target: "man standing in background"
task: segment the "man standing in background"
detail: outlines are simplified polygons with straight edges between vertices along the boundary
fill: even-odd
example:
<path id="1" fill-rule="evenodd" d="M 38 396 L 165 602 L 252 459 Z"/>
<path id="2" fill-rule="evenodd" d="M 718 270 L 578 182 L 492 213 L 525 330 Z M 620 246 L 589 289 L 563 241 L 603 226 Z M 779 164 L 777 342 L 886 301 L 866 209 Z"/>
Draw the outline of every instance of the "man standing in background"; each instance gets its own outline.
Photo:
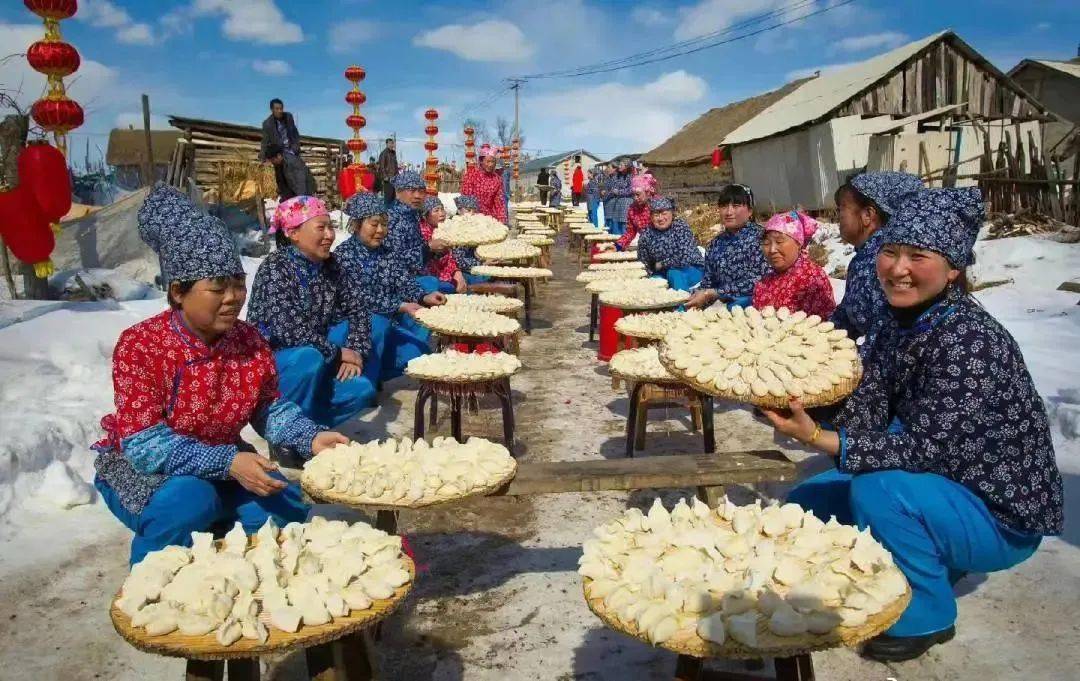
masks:
<path id="1" fill-rule="evenodd" d="M 546 206 L 548 202 L 548 197 L 550 189 L 549 184 L 549 174 L 548 169 L 545 167 L 539 171 L 537 178 L 537 185 L 539 193 L 539 197 L 540 205 Z"/>
<path id="2" fill-rule="evenodd" d="M 396 144 L 394 138 L 387 138 L 385 141 L 385 146 L 378 159 L 377 164 L 378 177 L 382 183 L 382 188 L 385 202 L 389 205 L 393 203 L 395 196 L 395 190 L 393 185 L 393 181 L 398 172 L 398 163 L 396 155 Z"/>
<path id="3" fill-rule="evenodd" d="M 271 163 L 274 167 L 280 201 L 298 195 L 316 195 L 315 182 L 313 176 L 300 155 L 300 136 L 292 114 L 284 110 L 282 99 L 275 98 L 270 101 L 271 114 L 263 121 L 260 154 L 260 161 Z"/>

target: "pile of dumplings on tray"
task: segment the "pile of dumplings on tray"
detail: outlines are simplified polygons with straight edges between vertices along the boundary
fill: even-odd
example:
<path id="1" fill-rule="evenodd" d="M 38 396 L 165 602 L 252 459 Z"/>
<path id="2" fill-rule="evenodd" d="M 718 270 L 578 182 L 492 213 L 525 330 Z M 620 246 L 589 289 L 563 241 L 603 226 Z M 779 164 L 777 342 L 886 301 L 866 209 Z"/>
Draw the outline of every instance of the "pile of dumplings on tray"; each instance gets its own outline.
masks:
<path id="1" fill-rule="evenodd" d="M 629 260 L 621 262 L 606 262 L 594 263 L 589 265 L 587 271 L 623 270 L 644 269 L 644 264 L 638 260 Z"/>
<path id="2" fill-rule="evenodd" d="M 426 380 L 490 381 L 510 376 L 520 370 L 522 363 L 516 356 L 503 352 L 461 352 L 450 348 L 441 352 L 424 355 L 410 360 L 406 368 L 406 374 L 414 378 Z"/>
<path id="3" fill-rule="evenodd" d="M 671 330 L 688 319 L 700 316 L 707 319 L 711 311 L 703 311 L 694 309 L 685 311 L 669 311 L 633 314 L 624 316 L 617 320 L 615 324 L 615 330 L 620 334 L 636 338 L 657 340 L 661 339 Z"/>
<path id="4" fill-rule="evenodd" d="M 855 344 L 844 331 L 815 315 L 768 307 L 762 309 L 716 306 L 699 315 L 687 315 L 665 335 L 660 358 L 676 376 L 694 382 L 708 390 L 751 399 L 771 396 L 775 398 L 802 397 L 812 399 L 815 395 L 828 394 L 837 386 L 856 377 L 861 371 Z"/>
<path id="5" fill-rule="evenodd" d="M 600 294 L 599 302 L 604 305 L 626 309 L 642 309 L 652 307 L 659 307 L 684 303 L 689 299 L 690 295 L 682 290 L 667 288 L 621 288 L 604 292 Z"/>
<path id="6" fill-rule="evenodd" d="M 607 251 L 598 253 L 593 256 L 593 259 L 600 262 L 620 262 L 637 260 L 637 253 L 634 251 Z"/>
<path id="7" fill-rule="evenodd" d="M 825 523 L 796 504 L 735 506 L 725 497 L 715 511 L 696 499 L 690 504 L 681 499 L 670 513 L 657 499 L 647 515 L 631 508 L 619 518 L 595 529 L 593 538 L 585 542 L 579 568 L 586 598 L 639 636 L 657 645 L 670 641 L 723 644 L 729 639 L 750 648 L 783 646 L 783 637 L 829 634 L 839 627 L 858 627 L 908 592 L 906 579 L 893 562 L 891 555 L 868 533 L 832 520 Z M 759 641 L 759 625 L 781 640 Z"/>
<path id="8" fill-rule="evenodd" d="M 649 347 L 626 349 L 616 353 L 611 357 L 609 368 L 612 374 L 624 376 L 636 380 L 676 381 L 676 380 L 664 366 L 660 363 L 656 347 L 650 345 Z"/>
<path id="9" fill-rule="evenodd" d="M 389 440 L 337 445 L 305 463 L 301 481 L 306 488 L 324 492 L 332 492 L 339 498 L 347 498 L 350 503 L 396 506 L 419 506 L 456 499 L 490 487 L 512 475 L 517 464 L 505 446 L 482 438 L 472 437 L 462 444 L 450 437 L 437 437 L 430 445 L 424 440 Z"/>
<path id="10" fill-rule="evenodd" d="M 590 293 L 600 294 L 609 291 L 637 289 L 669 289 L 667 281 L 661 278 L 646 277 L 644 271 L 637 271 L 641 275 L 637 278 L 630 279 L 622 278 L 604 278 L 591 281 L 586 284 L 586 290 Z M 591 272 L 581 274 L 597 274 Z"/>
<path id="11" fill-rule="evenodd" d="M 499 278 L 511 278 L 515 279 L 526 278 L 534 279 L 549 278 L 553 276 L 553 272 L 549 269 L 544 268 L 486 265 L 480 265 L 472 268 L 471 273 L 478 276 L 485 276 Z"/>
<path id="12" fill-rule="evenodd" d="M 386 599 L 411 580 L 407 558 L 403 558 L 401 539 L 361 522 L 352 524 L 316 517 L 307 523 L 291 523 L 279 530 L 270 519 L 257 533 L 253 547 L 239 522 L 226 534 L 219 549 L 210 533 L 192 532 L 193 548 L 171 546 L 150 553 L 132 568 L 114 605 L 131 619 L 131 626 L 143 629 L 148 637 L 177 633 L 194 636 L 213 634 L 220 645 L 227 647 L 243 637 L 265 643 L 271 635 L 267 627 L 292 633 L 304 626 L 318 626 L 372 607 L 373 601 Z"/>
<path id="13" fill-rule="evenodd" d="M 424 308 L 417 311 L 415 317 L 419 323 L 435 332 L 447 335 L 459 335 L 483 337 L 503 336 L 516 333 L 521 329 L 518 321 L 501 314 L 463 305 L 443 305 L 438 307 Z"/>
<path id="14" fill-rule="evenodd" d="M 541 253 L 539 248 L 525 241 L 517 239 L 508 239 L 498 243 L 479 246 L 476 250 L 476 256 L 486 260 L 512 260 L 538 257 Z"/>
<path id="15" fill-rule="evenodd" d="M 641 268 L 632 267 L 623 269 L 589 270 L 581 272 L 575 277 L 576 282 L 589 283 L 604 280 L 619 280 L 640 279 L 648 276 L 646 271 Z M 660 278 L 656 281 L 663 281 Z"/>
<path id="16" fill-rule="evenodd" d="M 446 306 L 455 306 L 497 313 L 511 313 L 523 309 L 524 303 L 519 299 L 499 295 L 477 294 L 458 294 L 446 294 Z"/>
<path id="17" fill-rule="evenodd" d="M 509 231 L 505 225 L 490 216 L 477 213 L 466 215 L 456 215 L 450 218 L 435 228 L 432 234 L 432 239 L 441 240 L 454 247 L 463 247 L 497 243 L 506 239 Z"/>

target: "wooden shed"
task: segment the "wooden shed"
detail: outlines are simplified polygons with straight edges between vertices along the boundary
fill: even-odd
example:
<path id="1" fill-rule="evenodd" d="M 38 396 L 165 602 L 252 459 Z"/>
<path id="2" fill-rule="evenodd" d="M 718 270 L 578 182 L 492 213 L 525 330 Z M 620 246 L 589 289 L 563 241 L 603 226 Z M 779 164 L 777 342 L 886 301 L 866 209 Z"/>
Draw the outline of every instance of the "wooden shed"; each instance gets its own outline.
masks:
<path id="1" fill-rule="evenodd" d="M 661 193 L 678 197 L 680 204 L 690 205 L 697 203 L 714 201 L 721 188 L 732 181 L 732 167 L 729 153 L 725 155 L 718 169 L 712 168 L 712 155 L 715 148 L 728 134 L 803 83 L 803 79 L 788 84 L 776 90 L 712 109 L 689 123 L 660 145 L 641 156 L 640 160 L 658 180 Z"/>
<path id="2" fill-rule="evenodd" d="M 731 148 L 734 179 L 752 186 L 761 206 L 769 205 L 781 210 L 797 205 L 809 210 L 833 208 L 833 193 L 848 175 L 868 167 L 872 136 L 902 132 L 919 135 L 926 126 L 949 134 L 937 140 L 943 145 L 941 166 L 920 151 L 920 139 L 914 139 L 914 163 L 905 166 L 907 171 L 940 176 L 964 162 L 980 163 L 985 150 L 996 144 L 1005 144 L 1004 153 L 1026 166 L 1031 160 L 1030 151 L 1040 149 L 1041 123 L 1053 119 L 1046 108 L 951 31 L 942 31 L 855 65 L 810 79 L 725 136 L 723 143 Z M 951 128 L 957 122 L 968 123 L 968 144 L 979 150 L 974 158 L 961 158 L 966 146 L 957 141 Z M 898 158 L 880 154 L 878 169 L 901 169 Z"/>
<path id="3" fill-rule="evenodd" d="M 145 131 L 141 129 L 114 129 L 110 131 L 105 162 L 114 168 L 117 185 L 126 190 L 133 190 L 153 182 L 143 182 L 142 169 L 146 156 L 146 140 Z M 165 180 L 182 132 L 175 130 L 152 130 L 150 133 L 154 181 Z"/>
<path id="4" fill-rule="evenodd" d="M 248 190 L 258 188 L 263 196 L 273 196 L 273 173 L 268 166 L 261 166 L 259 159 L 262 128 L 217 121 L 170 116 L 168 123 L 183 132 L 176 154 L 172 158 L 166 181 L 178 186 L 184 183 L 190 178 L 205 191 L 224 194 L 219 200 L 249 200 L 254 192 Z M 315 177 L 320 196 L 335 197 L 337 190 L 336 176 L 342 165 L 344 140 L 300 135 L 301 156 Z"/>

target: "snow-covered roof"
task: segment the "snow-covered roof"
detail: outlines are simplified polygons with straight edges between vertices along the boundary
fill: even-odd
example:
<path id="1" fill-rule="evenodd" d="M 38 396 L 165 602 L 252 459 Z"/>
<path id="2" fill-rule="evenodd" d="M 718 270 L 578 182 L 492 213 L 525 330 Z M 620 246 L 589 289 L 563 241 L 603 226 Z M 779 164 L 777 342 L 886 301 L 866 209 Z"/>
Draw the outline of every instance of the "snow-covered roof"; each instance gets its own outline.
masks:
<path id="1" fill-rule="evenodd" d="M 1043 60 L 1030 60 L 1047 67 L 1060 71 L 1076 78 L 1080 78 L 1080 63 L 1074 62 Z"/>
<path id="2" fill-rule="evenodd" d="M 823 74 L 807 82 L 728 134 L 722 144 L 738 144 L 772 136 L 814 121 L 825 116 L 851 99 L 928 46 L 949 33 L 942 31 L 852 66 Z"/>

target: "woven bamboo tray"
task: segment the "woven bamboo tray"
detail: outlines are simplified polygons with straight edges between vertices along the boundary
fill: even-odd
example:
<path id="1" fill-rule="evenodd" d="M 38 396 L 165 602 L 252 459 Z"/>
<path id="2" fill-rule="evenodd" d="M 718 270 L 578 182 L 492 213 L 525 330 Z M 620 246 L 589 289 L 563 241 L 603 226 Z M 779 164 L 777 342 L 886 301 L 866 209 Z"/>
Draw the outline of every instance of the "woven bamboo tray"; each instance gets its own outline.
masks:
<path id="1" fill-rule="evenodd" d="M 615 330 L 620 334 L 637 340 L 656 341 L 661 341 L 670 329 L 662 331 L 636 330 L 629 332 L 624 328 L 631 323 L 627 321 L 631 317 L 623 317 L 616 321 L 615 326 Z"/>
<path id="2" fill-rule="evenodd" d="M 733 392 L 716 390 L 715 386 L 703 384 L 688 376 L 677 368 L 673 360 L 667 356 L 667 345 L 662 342 L 658 350 L 661 364 L 682 381 L 703 393 L 731 401 L 772 409 L 788 409 L 792 396 L 777 397 L 773 395 L 757 396 L 752 393 L 738 395 Z M 853 363 L 853 378 L 843 380 L 830 390 L 812 395 L 803 395 L 798 398 L 804 408 L 819 407 L 833 404 L 842 400 L 851 394 L 858 385 L 862 375 L 862 364 L 857 358 Z"/>
<path id="3" fill-rule="evenodd" d="M 461 502 L 466 499 L 476 497 L 487 496 L 500 489 L 512 480 L 516 474 L 517 464 L 515 460 L 513 470 L 500 478 L 467 493 L 455 497 L 388 504 L 384 502 L 373 501 L 365 497 L 358 497 L 330 491 L 322 491 L 312 488 L 301 476 L 301 486 L 303 490 L 309 497 L 317 502 L 327 502 L 340 504 L 353 508 L 365 510 L 403 510 L 428 508 Z"/>
<path id="4" fill-rule="evenodd" d="M 405 374 L 414 379 L 420 381 L 438 384 L 439 383 L 451 384 L 461 386 L 467 386 L 470 384 L 476 384 L 477 388 L 484 388 L 484 384 L 489 384 L 509 378 L 518 372 L 520 368 L 500 374 L 496 376 L 479 378 L 473 377 L 447 376 L 437 376 L 425 375 L 414 372 L 411 372 L 406 366 Z"/>
<path id="5" fill-rule="evenodd" d="M 636 260 L 638 259 L 636 253 L 627 251 L 605 251 L 597 254 L 593 256 L 593 259 L 600 262 L 620 262 Z"/>
<path id="6" fill-rule="evenodd" d="M 612 292 L 608 291 L 600 294 L 600 304 L 626 311 L 665 310 L 673 310 L 686 303 L 690 296 L 688 293 L 684 293 L 684 297 L 678 300 L 672 300 L 647 304 L 646 303 L 634 304 L 615 304 L 604 301 L 605 294 Z"/>
<path id="7" fill-rule="evenodd" d="M 788 657 L 820 651 L 840 646 L 853 647 L 883 632 L 898 620 L 910 602 L 911 592 L 909 588 L 905 594 L 868 619 L 861 627 L 837 627 L 828 633 L 818 635 L 809 633 L 797 636 L 783 637 L 775 635 L 768 629 L 767 620 L 758 621 L 758 647 L 750 648 L 730 639 L 720 646 L 702 639 L 694 632 L 681 631 L 659 646 L 676 653 L 701 658 L 754 659 L 765 657 Z M 622 621 L 615 613 L 607 611 L 602 599 L 593 599 L 588 596 L 592 579 L 584 578 L 583 590 L 589 608 L 610 628 L 648 643 L 647 638 L 637 629 L 635 624 Z"/>
<path id="8" fill-rule="evenodd" d="M 531 279 L 546 279 L 553 276 L 552 271 L 545 268 L 531 268 L 537 271 L 510 272 L 505 272 L 497 274 L 476 271 L 485 267 L 483 265 L 472 268 L 471 273 L 480 276 L 486 276 L 497 279 L 513 280 L 518 279 L 526 280 Z M 521 268 L 523 271 L 527 268 Z"/>
<path id="9" fill-rule="evenodd" d="M 420 324 L 431 331 L 445 337 L 479 339 L 496 339 L 514 335 L 521 331 L 520 323 L 516 319 L 494 312 L 489 312 L 489 314 L 496 315 L 507 319 L 513 323 L 514 328 L 504 332 L 494 333 L 473 333 L 454 330 L 438 326 L 430 322 L 426 322 L 420 319 L 415 320 Z"/>
<path id="10" fill-rule="evenodd" d="M 614 234 L 602 233 L 588 233 L 583 236 L 586 242 L 613 242 L 618 241 L 620 237 Z"/>
<path id="11" fill-rule="evenodd" d="M 498 305 L 490 306 L 475 306 L 464 303 L 454 302 L 455 298 L 449 297 L 455 295 L 470 295 L 468 294 L 449 294 L 448 299 L 446 305 L 486 311 L 501 314 L 511 314 L 516 313 L 524 308 L 524 302 L 517 298 L 512 298 L 495 294 L 472 294 L 475 295 L 481 295 L 487 298 L 498 299 Z"/>
<path id="12" fill-rule="evenodd" d="M 410 573 L 410 581 L 397 589 L 391 598 L 375 601 L 370 608 L 360 611 L 353 610 L 347 617 L 334 618 L 332 622 L 316 626 L 303 625 L 294 633 L 288 633 L 267 625 L 269 636 L 264 644 L 257 640 L 241 638 L 229 646 L 220 646 L 213 633 L 200 636 L 188 636 L 175 632 L 162 636 L 149 636 L 142 627 L 132 627 L 130 618 L 118 609 L 114 601 L 110 608 L 110 617 L 117 633 L 132 646 L 144 652 L 165 656 L 199 660 L 224 660 L 249 658 L 327 643 L 372 626 L 386 618 L 399 606 L 411 589 L 415 579 L 415 565 L 409 556 L 402 554 L 403 565 Z M 259 619 L 268 625 L 268 613 L 260 612 Z M 249 544 L 254 544 L 254 537 L 249 537 Z"/>

